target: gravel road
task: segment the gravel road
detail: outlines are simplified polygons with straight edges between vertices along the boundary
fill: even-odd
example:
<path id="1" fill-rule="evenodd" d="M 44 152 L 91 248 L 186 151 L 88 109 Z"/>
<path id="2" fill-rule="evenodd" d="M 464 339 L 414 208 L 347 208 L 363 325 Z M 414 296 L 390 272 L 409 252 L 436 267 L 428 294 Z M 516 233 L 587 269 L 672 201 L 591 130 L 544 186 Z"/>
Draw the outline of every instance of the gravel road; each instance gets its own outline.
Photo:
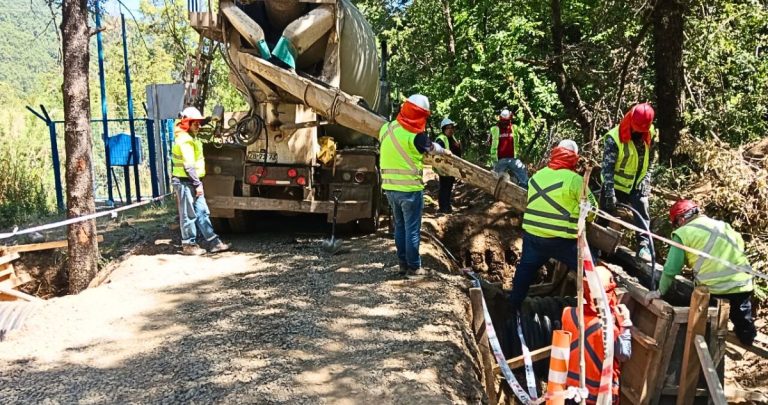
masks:
<path id="1" fill-rule="evenodd" d="M 482 403 L 483 395 L 477 375 L 478 364 L 469 353 L 473 344 L 467 320 L 466 281 L 447 273 L 441 253 L 427 245 L 422 249 L 427 265 L 443 272 L 422 280 L 398 280 L 393 242 L 375 235 L 346 239 L 347 252 L 330 258 L 319 249 L 319 236 L 297 237 L 288 233 L 275 235 L 258 234 L 232 239 L 234 252 L 196 258 L 176 255 L 174 245 L 151 245 L 119 264 L 109 283 L 74 296 L 50 299 L 18 331 L 12 332 L 0 346 L 0 403 L 87 404 L 116 403 L 334 403 L 419 404 Z"/>

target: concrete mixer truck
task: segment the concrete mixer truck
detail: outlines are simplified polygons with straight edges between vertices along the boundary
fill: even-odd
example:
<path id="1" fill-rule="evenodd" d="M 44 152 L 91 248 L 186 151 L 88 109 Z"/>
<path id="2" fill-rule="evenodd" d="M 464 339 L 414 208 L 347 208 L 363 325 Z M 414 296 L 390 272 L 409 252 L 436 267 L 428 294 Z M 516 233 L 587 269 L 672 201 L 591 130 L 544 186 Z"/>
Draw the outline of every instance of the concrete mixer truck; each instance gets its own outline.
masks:
<path id="1" fill-rule="evenodd" d="M 386 115 L 389 106 L 387 84 L 380 79 L 380 64 L 374 32 L 357 8 L 350 1 L 304 1 L 269 0 L 265 1 L 219 1 L 218 11 L 190 12 L 190 25 L 201 34 L 201 42 L 218 45 L 230 70 L 228 78 L 248 102 L 248 111 L 232 112 L 214 111 L 216 126 L 210 141 L 205 144 L 207 172 L 204 182 L 211 215 L 219 226 L 227 224 L 232 231 L 246 231 L 248 211 L 258 210 L 325 214 L 330 222 L 337 207 L 339 223 L 354 223 L 363 231 L 372 232 L 377 228 L 381 198 L 377 140 L 333 121 L 333 114 L 322 116 L 301 98 L 287 92 L 275 83 L 281 78 L 265 77 L 248 68 L 249 58 L 270 61 L 286 73 L 296 74 L 342 92 L 364 108 Z"/>

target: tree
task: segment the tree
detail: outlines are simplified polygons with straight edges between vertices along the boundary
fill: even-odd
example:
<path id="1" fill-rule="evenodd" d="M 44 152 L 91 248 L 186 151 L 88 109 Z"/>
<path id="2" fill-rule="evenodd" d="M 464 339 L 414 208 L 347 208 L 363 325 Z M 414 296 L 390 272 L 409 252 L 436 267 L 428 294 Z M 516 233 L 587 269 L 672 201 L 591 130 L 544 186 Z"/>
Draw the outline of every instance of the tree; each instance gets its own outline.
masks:
<path id="1" fill-rule="evenodd" d="M 660 132 L 659 153 L 662 161 L 667 161 L 673 155 L 680 132 L 683 126 L 682 117 L 685 102 L 683 96 L 683 60 L 684 26 L 686 7 L 686 0 L 660 0 L 656 6 L 656 15 L 654 21 L 654 57 L 656 77 L 655 89 L 657 101 L 657 112 L 656 117 L 657 127 Z"/>
<path id="2" fill-rule="evenodd" d="M 67 218 L 75 218 L 95 212 L 92 171 L 92 144 L 90 120 L 89 85 L 89 45 L 90 35 L 88 23 L 88 9 L 86 0 L 64 0 L 61 29 L 63 49 L 63 84 L 62 88 L 64 105 L 66 165 L 65 170 L 67 206 Z M 86 288 L 97 272 L 98 252 L 95 221 L 89 220 L 68 225 L 67 237 L 69 246 L 67 266 L 68 272 L 68 289 L 71 294 L 78 293 Z"/>

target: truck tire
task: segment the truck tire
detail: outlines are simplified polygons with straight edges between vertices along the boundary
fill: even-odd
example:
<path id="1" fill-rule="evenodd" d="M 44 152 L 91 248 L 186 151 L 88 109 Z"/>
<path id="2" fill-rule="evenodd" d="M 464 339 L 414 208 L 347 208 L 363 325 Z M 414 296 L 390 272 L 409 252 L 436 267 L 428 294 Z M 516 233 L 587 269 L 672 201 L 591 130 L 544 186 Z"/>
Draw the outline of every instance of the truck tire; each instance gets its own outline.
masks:
<path id="1" fill-rule="evenodd" d="M 229 218 L 228 221 L 229 228 L 232 233 L 245 233 L 250 231 L 248 217 L 247 213 L 241 210 L 236 210 L 234 218 Z"/>

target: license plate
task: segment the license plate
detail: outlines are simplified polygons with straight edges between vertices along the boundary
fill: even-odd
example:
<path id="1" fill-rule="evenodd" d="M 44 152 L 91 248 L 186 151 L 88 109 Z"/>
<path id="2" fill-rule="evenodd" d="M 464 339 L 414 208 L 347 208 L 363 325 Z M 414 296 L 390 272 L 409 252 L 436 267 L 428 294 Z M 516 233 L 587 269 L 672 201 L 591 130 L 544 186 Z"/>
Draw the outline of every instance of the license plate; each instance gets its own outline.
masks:
<path id="1" fill-rule="evenodd" d="M 250 161 L 261 162 L 265 162 L 265 154 L 267 162 L 273 163 L 277 163 L 277 152 L 272 152 L 267 154 L 264 152 L 249 151 L 246 158 Z"/>

